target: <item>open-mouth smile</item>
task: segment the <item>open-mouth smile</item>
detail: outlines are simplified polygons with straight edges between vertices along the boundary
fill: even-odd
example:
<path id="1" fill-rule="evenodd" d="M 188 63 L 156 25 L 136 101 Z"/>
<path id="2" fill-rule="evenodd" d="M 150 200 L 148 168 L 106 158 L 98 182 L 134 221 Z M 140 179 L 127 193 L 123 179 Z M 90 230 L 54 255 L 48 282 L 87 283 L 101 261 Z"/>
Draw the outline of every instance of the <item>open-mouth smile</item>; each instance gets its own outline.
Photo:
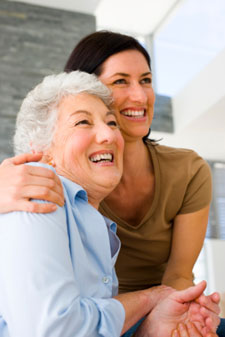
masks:
<path id="1" fill-rule="evenodd" d="M 105 153 L 99 153 L 91 155 L 89 158 L 91 161 L 91 162 L 96 163 L 113 163 L 114 158 L 112 153 L 108 152 L 103 152 Z"/>
<path id="2" fill-rule="evenodd" d="M 122 110 L 120 113 L 125 116 L 129 118 L 130 117 L 135 118 L 139 119 L 137 118 L 142 118 L 146 116 L 146 109 L 135 109 L 137 110 L 129 109 L 125 109 L 127 110 Z"/>

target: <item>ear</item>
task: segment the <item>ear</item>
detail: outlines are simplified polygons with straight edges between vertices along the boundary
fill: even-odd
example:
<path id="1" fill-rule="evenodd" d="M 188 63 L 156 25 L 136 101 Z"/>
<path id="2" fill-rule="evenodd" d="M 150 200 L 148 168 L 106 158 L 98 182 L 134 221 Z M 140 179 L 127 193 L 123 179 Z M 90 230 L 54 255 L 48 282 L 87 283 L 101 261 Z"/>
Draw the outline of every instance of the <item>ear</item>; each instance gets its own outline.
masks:
<path id="1" fill-rule="evenodd" d="M 42 162 L 43 162 L 52 166 L 55 167 L 55 162 L 53 158 L 53 156 L 52 156 L 50 151 L 46 151 L 43 153 Z"/>

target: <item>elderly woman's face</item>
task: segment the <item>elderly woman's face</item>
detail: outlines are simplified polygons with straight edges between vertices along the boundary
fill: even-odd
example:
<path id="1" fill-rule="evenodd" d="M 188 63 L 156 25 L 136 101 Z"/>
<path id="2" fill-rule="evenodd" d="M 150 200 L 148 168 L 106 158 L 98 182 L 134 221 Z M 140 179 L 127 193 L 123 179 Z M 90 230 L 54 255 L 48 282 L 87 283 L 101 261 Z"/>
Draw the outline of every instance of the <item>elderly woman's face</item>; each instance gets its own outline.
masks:
<path id="1" fill-rule="evenodd" d="M 76 96 L 70 95 L 63 98 L 60 103 L 58 117 L 55 134 L 50 152 L 58 173 L 74 181 L 83 187 L 87 191 L 89 198 L 89 202 L 92 198 L 99 201 L 112 191 L 119 182 L 122 174 L 123 139 L 117 125 L 117 121 L 113 112 L 109 110 L 103 102 L 95 96 L 83 93 Z"/>

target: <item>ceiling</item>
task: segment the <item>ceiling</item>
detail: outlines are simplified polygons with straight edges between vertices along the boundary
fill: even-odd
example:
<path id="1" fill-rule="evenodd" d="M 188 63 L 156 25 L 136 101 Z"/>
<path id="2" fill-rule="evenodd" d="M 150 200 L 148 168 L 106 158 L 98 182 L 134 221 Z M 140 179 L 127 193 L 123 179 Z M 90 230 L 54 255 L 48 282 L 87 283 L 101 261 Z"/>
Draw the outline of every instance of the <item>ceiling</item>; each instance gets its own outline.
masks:
<path id="1" fill-rule="evenodd" d="M 11 0 L 14 1 L 23 2 L 50 7 L 96 15 L 98 27 L 102 27 L 106 29 L 117 30 L 131 33 L 137 35 L 142 35 L 151 34 L 158 25 L 174 6 L 183 1 L 181 0 L 139 0 L 137 7 L 137 2 L 133 0 L 79 0 L 25 0 Z"/>
<path id="2" fill-rule="evenodd" d="M 197 150 L 204 158 L 225 161 L 225 133 L 220 125 L 225 126 L 225 87 L 223 83 L 225 64 L 225 0 L 219 0 L 123 0 L 22 0 L 13 0 L 28 3 L 96 15 L 97 29 L 109 29 L 130 34 L 142 38 L 154 34 L 154 43 L 152 52 L 153 64 L 153 71 L 156 75 L 154 87 L 156 92 L 166 95 L 171 96 L 175 104 L 174 112 L 175 126 L 175 133 L 171 135 L 160 133 L 155 136 L 163 137 L 165 143 L 175 146 L 190 147 Z M 182 104 L 178 104 L 179 109 L 175 108 L 178 101 L 183 98 Z M 210 103 L 207 107 L 207 98 L 212 96 Z M 211 89 L 215 87 L 217 86 L 214 94 Z M 218 63 L 215 59 L 221 55 Z M 196 91 L 191 90 L 192 85 Z M 219 91 L 221 95 L 215 95 Z M 185 108 L 189 105 L 189 111 Z"/>

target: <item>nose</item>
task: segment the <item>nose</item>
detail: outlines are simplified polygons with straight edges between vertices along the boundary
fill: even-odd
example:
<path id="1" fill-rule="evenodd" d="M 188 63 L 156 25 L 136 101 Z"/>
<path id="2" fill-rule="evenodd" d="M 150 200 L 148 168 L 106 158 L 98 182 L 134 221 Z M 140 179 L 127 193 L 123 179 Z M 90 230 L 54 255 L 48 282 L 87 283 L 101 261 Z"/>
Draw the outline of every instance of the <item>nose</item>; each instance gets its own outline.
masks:
<path id="1" fill-rule="evenodd" d="M 147 101 L 147 95 L 144 89 L 140 83 L 136 82 L 134 83 L 132 83 L 129 88 L 129 92 L 130 100 L 136 102 L 143 104 L 145 104 Z"/>
<path id="2" fill-rule="evenodd" d="M 111 144 L 115 142 L 116 137 L 115 130 L 114 130 L 106 124 L 105 123 L 101 123 L 101 125 L 98 125 L 97 129 L 96 127 L 96 142 L 100 144 L 104 143 L 109 144 Z"/>

